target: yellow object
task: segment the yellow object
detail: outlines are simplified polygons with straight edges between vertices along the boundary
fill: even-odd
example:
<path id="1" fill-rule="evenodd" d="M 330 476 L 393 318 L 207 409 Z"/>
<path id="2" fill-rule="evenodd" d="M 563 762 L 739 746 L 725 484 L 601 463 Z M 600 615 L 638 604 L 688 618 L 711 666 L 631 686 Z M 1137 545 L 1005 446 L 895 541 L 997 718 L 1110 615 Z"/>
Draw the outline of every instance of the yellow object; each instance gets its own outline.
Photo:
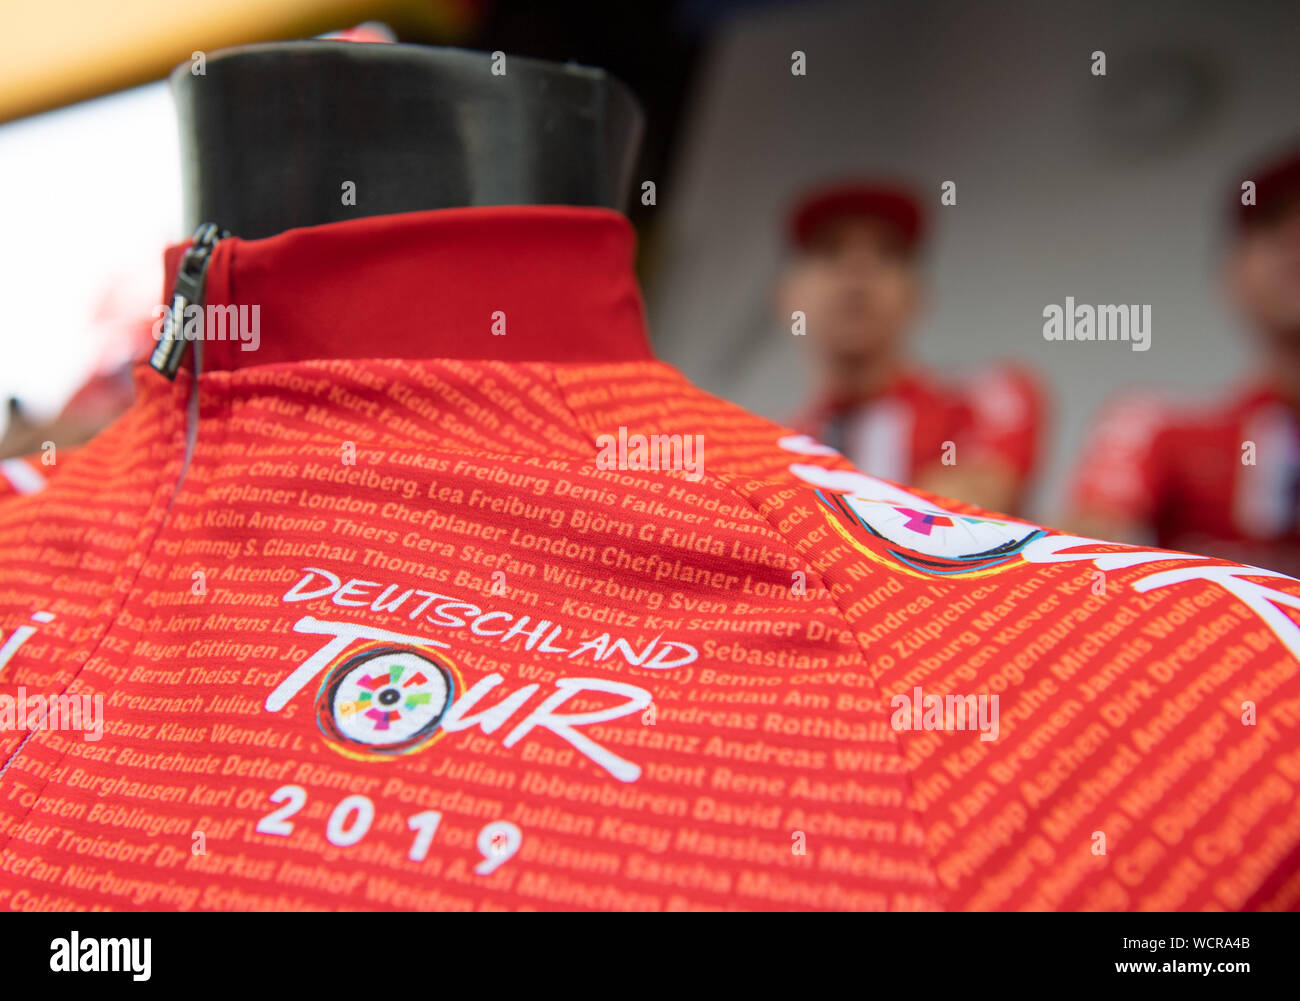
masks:
<path id="1" fill-rule="evenodd" d="M 0 122 L 13 119 L 161 78 L 176 65 L 189 60 L 197 49 L 208 52 L 232 45 L 306 37 L 369 20 L 406 5 L 382 0 L 221 0 L 217 3 L 182 0 L 46 0 L 40 3 L 7 3 L 0 14 Z"/>

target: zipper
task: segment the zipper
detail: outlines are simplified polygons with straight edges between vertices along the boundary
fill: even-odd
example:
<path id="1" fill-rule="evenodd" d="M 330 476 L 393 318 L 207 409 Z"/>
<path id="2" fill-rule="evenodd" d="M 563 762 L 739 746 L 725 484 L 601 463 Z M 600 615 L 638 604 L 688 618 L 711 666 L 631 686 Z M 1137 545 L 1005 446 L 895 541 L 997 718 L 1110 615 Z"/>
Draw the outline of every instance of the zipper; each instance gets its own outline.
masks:
<path id="1" fill-rule="evenodd" d="M 185 309 L 190 306 L 203 306 L 207 270 L 217 244 L 232 234 L 211 223 L 202 223 L 196 229 L 190 245 L 182 255 L 172 293 L 171 308 L 157 346 L 149 357 L 149 366 L 173 382 L 188 343 L 183 336 Z M 202 370 L 202 339 L 195 339 L 194 376 L 186 404 L 185 446 L 181 470 L 159 527 L 159 533 L 165 525 L 189 470 L 197 441 L 199 417 L 199 399 L 198 380 Z M 0 780 L 21 755 L 38 730 L 31 728 L 14 750 L 0 765 Z M 105 638 L 117 626 L 115 621 L 105 631 Z M 85 667 L 84 661 L 77 674 Z"/>
<path id="2" fill-rule="evenodd" d="M 170 380 L 174 380 L 188 343 L 184 338 L 185 312 L 189 306 L 203 306 L 207 272 L 213 252 L 220 241 L 232 234 L 221 229 L 214 223 L 200 223 L 193 235 L 191 243 L 181 258 L 173 287 L 170 308 L 158 344 L 149 357 L 149 366 Z"/>

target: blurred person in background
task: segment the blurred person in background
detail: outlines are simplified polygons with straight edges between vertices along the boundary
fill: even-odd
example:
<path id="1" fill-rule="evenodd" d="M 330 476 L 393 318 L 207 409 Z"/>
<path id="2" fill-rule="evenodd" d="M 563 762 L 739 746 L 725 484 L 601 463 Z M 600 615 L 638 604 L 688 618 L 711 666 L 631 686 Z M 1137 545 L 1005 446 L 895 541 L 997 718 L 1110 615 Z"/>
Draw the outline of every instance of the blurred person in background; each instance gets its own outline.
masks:
<path id="1" fill-rule="evenodd" d="M 841 452 L 864 472 L 1004 513 L 1019 514 L 1036 460 L 1045 407 L 1036 379 L 1024 369 L 998 364 L 962 382 L 943 382 L 912 361 L 909 344 L 922 301 L 921 250 L 925 221 L 919 200 L 904 187 L 884 183 L 855 182 L 816 188 L 798 201 L 789 219 L 789 241 L 795 254 L 778 287 L 778 304 L 785 321 L 802 312 L 816 370 L 814 399 L 790 425 Z"/>
<path id="2" fill-rule="evenodd" d="M 1082 535 L 1128 542 L 1152 541 L 1164 548 L 1187 550 L 1300 576 L 1300 148 L 1244 174 L 1232 187 L 1227 241 L 1220 265 L 1226 293 L 1251 331 L 1257 360 L 1253 376 L 1216 404 L 1176 403 L 1153 392 L 1128 392 L 1102 408 L 1074 473 L 1066 524 Z M 1254 183 L 1253 204 L 1241 187 L 1247 180 Z"/>
<path id="3" fill-rule="evenodd" d="M 10 397 L 6 404 L 4 430 L 0 437 L 0 496 L 37 493 L 58 469 L 58 457 L 90 440 L 129 408 L 134 398 L 131 370 L 146 357 L 153 346 L 153 320 L 149 314 L 149 304 L 135 301 L 129 282 L 112 281 L 101 297 L 94 313 L 89 319 L 101 341 L 100 352 L 88 375 L 52 418 L 31 414 L 20 398 Z"/>
<path id="4" fill-rule="evenodd" d="M 51 458 L 61 449 L 76 447 L 90 440 L 129 408 L 134 398 L 133 368 L 147 359 L 155 344 L 160 325 L 152 309 L 156 303 L 153 271 L 142 284 L 133 274 L 113 274 L 104 284 L 93 313 L 85 319 L 100 340 L 100 351 L 87 376 L 52 418 L 32 415 L 24 400 L 13 396 L 4 403 L 5 417 L 0 435 L 0 498 L 9 492 L 30 493 L 40 489 L 58 466 Z M 322 39 L 384 44 L 396 42 L 393 30 L 380 22 L 369 22 L 316 36 Z"/>

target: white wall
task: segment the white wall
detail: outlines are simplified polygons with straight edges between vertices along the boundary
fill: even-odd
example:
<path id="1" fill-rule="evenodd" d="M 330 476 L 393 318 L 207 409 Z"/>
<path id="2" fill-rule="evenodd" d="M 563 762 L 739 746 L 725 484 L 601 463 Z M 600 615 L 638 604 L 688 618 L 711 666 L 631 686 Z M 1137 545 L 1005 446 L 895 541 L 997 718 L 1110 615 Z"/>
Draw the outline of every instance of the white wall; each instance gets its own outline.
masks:
<path id="1" fill-rule="evenodd" d="M 1036 513 L 1046 518 L 1059 509 L 1061 478 L 1091 411 L 1112 390 L 1136 382 L 1178 387 L 1202 397 L 1241 373 L 1248 354 L 1234 320 L 1219 298 L 1214 250 L 1226 182 L 1257 153 L 1300 138 L 1300 3 L 1261 0 L 1247 4 L 1097 0 L 1087 3 L 971 2 L 813 4 L 759 9 L 732 22 L 707 59 L 676 171 L 660 187 L 661 223 L 655 237 L 648 294 L 655 348 L 704 387 L 778 419 L 793 411 L 807 383 L 802 344 L 770 315 L 770 287 L 780 259 L 780 220 L 791 196 L 804 184 L 851 172 L 885 172 L 918 178 L 934 195 L 930 302 L 917 347 L 922 358 L 952 370 L 994 357 L 1017 357 L 1035 365 L 1055 389 L 1056 420 Z M 1080 302 L 1152 304 L 1154 344 L 1145 354 L 1119 344 L 1045 343 L 1042 308 L 1071 294 Z M 938 206 L 939 182 L 957 181 L 957 206 Z M 807 52 L 808 76 L 790 75 L 790 53 Z M 1107 52 L 1107 77 L 1090 74 L 1090 54 Z"/>
<path id="2" fill-rule="evenodd" d="M 17 395 L 34 415 L 51 417 L 108 352 L 125 342 L 136 318 L 148 319 L 163 290 L 162 253 L 166 245 L 180 241 L 180 172 L 174 108 L 165 84 L 155 83 L 0 126 L 0 401 Z"/>

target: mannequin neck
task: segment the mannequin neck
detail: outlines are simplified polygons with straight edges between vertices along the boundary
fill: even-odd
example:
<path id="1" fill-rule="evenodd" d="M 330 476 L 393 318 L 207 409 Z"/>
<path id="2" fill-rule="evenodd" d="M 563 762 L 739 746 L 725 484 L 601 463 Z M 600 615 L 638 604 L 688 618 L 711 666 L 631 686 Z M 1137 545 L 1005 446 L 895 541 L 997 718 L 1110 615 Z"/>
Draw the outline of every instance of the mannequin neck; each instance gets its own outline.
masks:
<path id="1" fill-rule="evenodd" d="M 624 208 L 644 119 L 628 88 L 599 69 L 449 48 L 325 41 L 306 41 L 247 46 L 211 55 L 201 76 L 186 63 L 173 72 L 171 81 L 178 109 L 182 152 L 183 218 L 187 234 L 202 222 L 212 222 L 240 237 L 258 239 L 291 229 L 372 216 L 454 207 L 534 204 Z"/>

